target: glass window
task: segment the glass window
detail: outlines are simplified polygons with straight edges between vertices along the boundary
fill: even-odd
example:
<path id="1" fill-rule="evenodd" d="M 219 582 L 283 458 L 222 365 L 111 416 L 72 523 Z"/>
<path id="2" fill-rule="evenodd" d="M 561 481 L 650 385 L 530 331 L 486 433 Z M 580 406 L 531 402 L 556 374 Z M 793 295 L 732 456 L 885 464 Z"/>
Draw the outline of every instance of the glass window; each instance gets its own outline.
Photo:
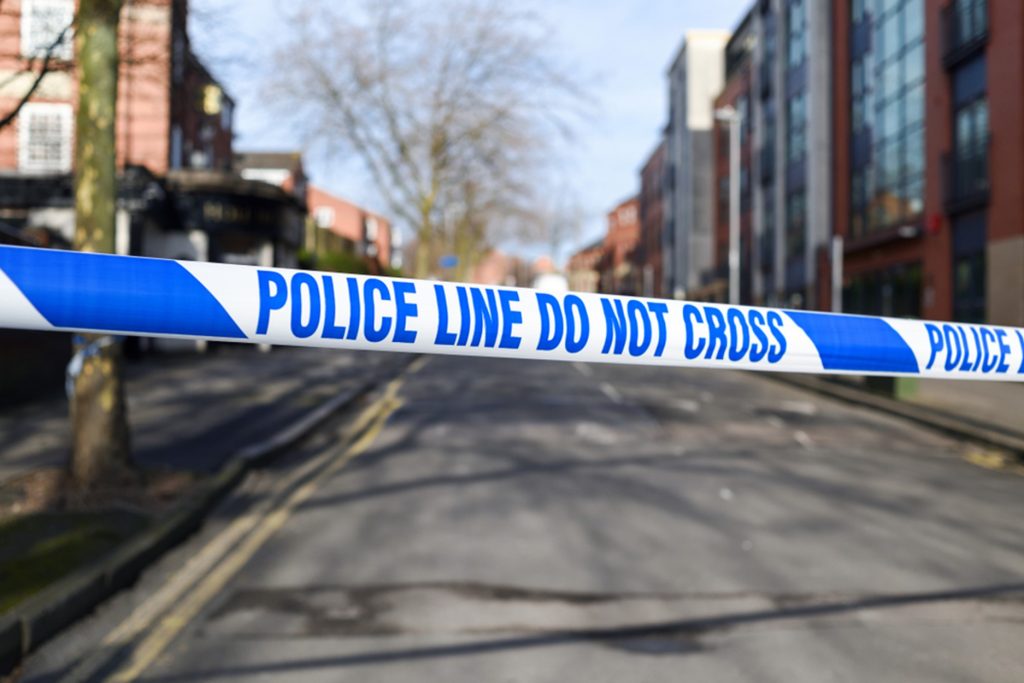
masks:
<path id="1" fill-rule="evenodd" d="M 914 84 L 924 79 L 924 47 L 923 43 L 920 43 L 908 49 L 904 58 L 904 82 L 908 85 Z"/>
<path id="2" fill-rule="evenodd" d="M 906 138 L 905 153 L 905 174 L 918 176 L 923 175 L 924 170 L 925 154 L 923 142 L 923 129 L 919 128 L 908 133 Z"/>
<path id="3" fill-rule="evenodd" d="M 909 177 L 906 191 L 907 209 L 910 216 L 914 216 L 919 214 L 923 211 L 924 205 L 924 185 L 923 176 Z"/>
<path id="4" fill-rule="evenodd" d="M 989 131 L 988 122 L 988 112 L 987 99 L 982 98 L 958 109 L 955 116 L 956 123 L 955 125 L 956 145 L 960 155 L 969 155 L 976 152 L 981 146 L 987 143 Z"/>
<path id="5" fill-rule="evenodd" d="M 922 39 L 924 32 L 924 17 L 923 4 L 922 0 L 906 0 L 903 7 L 904 33 L 904 42 L 909 43 Z"/>
<path id="6" fill-rule="evenodd" d="M 865 11 L 865 0 L 851 0 L 850 11 L 850 16 L 852 24 L 856 24 L 864 19 Z"/>
<path id="7" fill-rule="evenodd" d="M 28 103 L 21 110 L 18 117 L 19 141 L 19 169 L 29 172 L 58 173 L 68 172 L 71 168 L 72 124 L 72 106 L 68 104 Z"/>
<path id="8" fill-rule="evenodd" d="M 790 99 L 787 103 L 787 159 L 792 162 L 798 160 L 806 154 L 806 94 L 802 93 Z"/>
<path id="9" fill-rule="evenodd" d="M 861 190 L 869 204 L 863 219 L 864 232 L 892 227 L 896 222 L 914 218 L 922 209 L 924 153 L 923 149 L 924 101 L 924 49 L 923 38 L 924 0 L 869 0 L 866 10 L 870 12 L 870 53 L 864 55 L 863 77 L 858 66 L 855 81 L 851 62 L 851 109 L 852 135 L 862 144 L 864 130 L 870 131 L 870 151 Z M 866 104 L 862 107 L 858 104 L 862 97 Z"/>
<path id="10" fill-rule="evenodd" d="M 886 139 L 892 138 L 896 136 L 902 127 L 902 117 L 903 101 L 899 98 L 895 98 L 888 103 L 884 108 L 882 112 L 882 116 L 884 135 Z"/>
<path id="11" fill-rule="evenodd" d="M 46 54 L 61 37 L 61 42 L 53 49 L 52 56 L 64 60 L 71 60 L 72 56 L 73 41 L 71 27 L 74 11 L 74 0 L 22 0 L 21 17 L 21 35 L 22 55 L 28 57 L 40 57 Z"/>
<path id="12" fill-rule="evenodd" d="M 881 74 L 881 98 L 886 101 L 898 95 L 903 85 L 902 70 L 902 61 L 898 60 L 891 60 L 884 65 Z"/>
<path id="13" fill-rule="evenodd" d="M 924 84 L 921 83 L 907 90 L 905 96 L 906 118 L 905 125 L 908 127 L 916 126 L 923 123 L 924 111 Z"/>
<path id="14" fill-rule="evenodd" d="M 899 13 L 890 13 L 882 21 L 881 39 L 882 57 L 885 60 L 889 60 L 897 56 L 902 46 L 901 29 L 901 17 Z"/>
<path id="15" fill-rule="evenodd" d="M 953 264 L 954 294 L 954 319 L 960 322 L 977 323 L 985 323 L 985 256 L 983 251 L 956 257 Z"/>
<path id="16" fill-rule="evenodd" d="M 787 62 L 790 67 L 798 66 L 803 63 L 806 55 L 806 9 L 805 0 L 790 0 L 786 10 L 787 30 Z"/>

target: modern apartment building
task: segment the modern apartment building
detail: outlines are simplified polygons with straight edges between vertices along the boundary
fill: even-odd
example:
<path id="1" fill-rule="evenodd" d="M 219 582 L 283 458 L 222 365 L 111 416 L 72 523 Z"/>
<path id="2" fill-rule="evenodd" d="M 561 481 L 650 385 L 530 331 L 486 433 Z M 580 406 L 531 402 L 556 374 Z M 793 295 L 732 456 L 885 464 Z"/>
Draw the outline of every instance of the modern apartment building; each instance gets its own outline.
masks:
<path id="1" fill-rule="evenodd" d="M 712 264 L 713 181 L 711 132 L 713 117 L 711 104 L 722 88 L 724 73 L 723 52 L 730 33 L 722 31 L 688 31 L 668 70 L 669 98 L 668 120 L 665 131 L 666 145 L 665 191 L 663 248 L 664 260 L 664 291 L 667 296 L 683 299 L 701 286 L 701 274 Z"/>
<path id="2" fill-rule="evenodd" d="M 832 60 L 812 57 L 832 54 L 832 4 L 807 0 L 758 0 L 740 22 L 723 53 L 725 81 L 713 104 L 715 109 L 732 107 L 741 118 L 740 225 L 740 302 L 814 308 L 828 305 L 821 291 L 821 282 L 830 278 L 829 264 L 822 260 L 831 239 L 832 185 Z M 715 151 L 712 160 L 715 183 L 713 260 L 704 274 L 701 298 L 726 299 L 729 223 L 729 123 L 719 120 L 714 127 Z"/>
<path id="3" fill-rule="evenodd" d="M 727 44 L 724 55 L 725 83 L 722 91 L 714 101 L 715 121 L 713 131 L 715 201 L 713 207 L 713 234 L 714 240 L 712 266 L 702 274 L 702 288 L 693 294 L 694 298 L 724 302 L 728 302 L 732 183 L 735 179 L 739 183 L 740 261 L 740 302 L 746 304 L 753 302 L 753 276 L 761 272 L 753 258 L 753 147 L 754 112 L 752 107 L 753 95 L 753 49 L 757 42 L 756 31 L 756 13 L 752 10 L 744 17 Z M 722 119 L 722 114 L 730 110 L 736 118 L 735 124 L 739 137 L 739 160 L 738 177 L 733 179 L 731 161 L 733 123 Z"/>
<path id="4" fill-rule="evenodd" d="M 844 306 L 847 311 L 1019 325 L 1024 323 L 1024 199 L 1024 164 L 1024 4 L 1014 0 L 952 0 L 948 2 L 839 0 L 835 5 L 835 191 L 834 222 L 836 234 L 844 238 Z"/>

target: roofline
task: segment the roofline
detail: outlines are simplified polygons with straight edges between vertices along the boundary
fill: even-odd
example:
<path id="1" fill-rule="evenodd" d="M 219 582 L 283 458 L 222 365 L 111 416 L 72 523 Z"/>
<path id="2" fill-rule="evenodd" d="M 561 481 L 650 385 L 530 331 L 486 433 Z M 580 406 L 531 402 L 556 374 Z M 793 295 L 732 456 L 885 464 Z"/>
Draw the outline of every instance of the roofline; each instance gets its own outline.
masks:
<path id="1" fill-rule="evenodd" d="M 671 73 L 675 66 L 681 59 L 691 39 L 712 38 L 721 39 L 723 42 L 723 49 L 725 43 L 731 38 L 732 32 L 726 29 L 690 29 L 684 32 L 682 41 L 665 71 L 666 74 Z"/>

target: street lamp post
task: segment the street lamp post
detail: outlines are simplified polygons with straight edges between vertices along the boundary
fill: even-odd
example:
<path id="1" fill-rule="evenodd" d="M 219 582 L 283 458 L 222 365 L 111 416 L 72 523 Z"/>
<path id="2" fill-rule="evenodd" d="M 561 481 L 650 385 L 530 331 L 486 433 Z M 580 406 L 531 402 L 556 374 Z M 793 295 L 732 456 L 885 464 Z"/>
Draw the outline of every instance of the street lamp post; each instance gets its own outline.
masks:
<path id="1" fill-rule="evenodd" d="M 730 156 L 729 239 L 728 265 L 729 269 L 729 304 L 740 305 L 740 200 L 740 134 L 742 123 L 742 114 L 732 106 L 715 110 L 715 119 L 729 125 Z"/>

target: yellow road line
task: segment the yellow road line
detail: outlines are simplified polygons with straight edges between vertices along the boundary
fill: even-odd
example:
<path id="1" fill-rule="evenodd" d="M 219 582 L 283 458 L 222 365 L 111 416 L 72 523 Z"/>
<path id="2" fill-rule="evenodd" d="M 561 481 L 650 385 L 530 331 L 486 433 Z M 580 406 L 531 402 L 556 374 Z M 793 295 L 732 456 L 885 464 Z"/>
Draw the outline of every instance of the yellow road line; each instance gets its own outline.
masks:
<path id="1" fill-rule="evenodd" d="M 974 445 L 969 445 L 962 454 L 966 461 L 976 466 L 991 470 L 1013 472 L 1017 474 L 1024 474 L 1024 469 L 1013 455 L 1006 451 Z"/>
<path id="2" fill-rule="evenodd" d="M 341 456 L 331 462 L 308 481 L 291 493 L 284 502 L 257 521 L 252 532 L 203 578 L 193 590 L 159 621 L 133 652 L 129 661 L 106 680 L 112 683 L 125 683 L 136 680 L 166 649 L 177 636 L 244 566 L 267 540 L 285 524 L 296 508 L 311 497 L 322 483 L 367 449 L 378 436 L 387 420 L 403 404 L 397 395 L 402 383 L 402 378 L 397 378 L 388 384 L 383 396 L 360 416 L 354 431 L 359 431 L 359 424 L 368 425 Z M 141 624 L 130 629 L 136 634 L 145 629 Z M 413 372 L 423 367 L 421 362 L 414 370 L 410 367 Z"/>

